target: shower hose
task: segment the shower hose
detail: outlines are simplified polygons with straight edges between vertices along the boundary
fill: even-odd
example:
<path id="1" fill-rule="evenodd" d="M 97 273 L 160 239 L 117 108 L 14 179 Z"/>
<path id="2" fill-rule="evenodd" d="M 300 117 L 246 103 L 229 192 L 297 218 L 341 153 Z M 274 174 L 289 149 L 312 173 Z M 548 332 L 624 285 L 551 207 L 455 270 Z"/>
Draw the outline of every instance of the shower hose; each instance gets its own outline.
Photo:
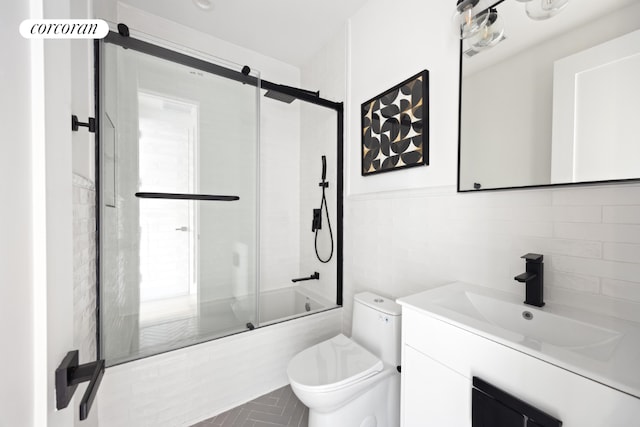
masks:
<path id="1" fill-rule="evenodd" d="M 324 263 L 328 263 L 332 258 L 334 250 L 334 242 L 328 209 L 326 198 L 325 191 L 328 186 L 328 183 L 326 183 L 323 175 L 323 180 L 320 185 L 322 188 L 322 196 L 320 210 L 322 216 L 323 206 L 326 215 L 330 238 L 331 248 L 328 258 L 324 259 L 321 257 L 318 251 L 318 233 L 319 229 L 315 229 L 315 238 L 314 242 L 315 252 L 317 257 L 320 262 Z"/>

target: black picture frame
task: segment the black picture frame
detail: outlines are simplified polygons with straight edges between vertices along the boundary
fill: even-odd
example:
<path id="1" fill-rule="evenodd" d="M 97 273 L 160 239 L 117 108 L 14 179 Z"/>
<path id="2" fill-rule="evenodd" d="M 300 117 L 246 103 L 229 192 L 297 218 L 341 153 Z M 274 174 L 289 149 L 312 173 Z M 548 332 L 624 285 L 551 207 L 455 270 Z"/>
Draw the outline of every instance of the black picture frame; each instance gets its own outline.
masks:
<path id="1" fill-rule="evenodd" d="M 365 176 L 417 166 L 425 166 L 429 164 L 429 84 L 428 80 L 429 72 L 425 69 L 395 86 L 361 104 L 361 175 Z"/>

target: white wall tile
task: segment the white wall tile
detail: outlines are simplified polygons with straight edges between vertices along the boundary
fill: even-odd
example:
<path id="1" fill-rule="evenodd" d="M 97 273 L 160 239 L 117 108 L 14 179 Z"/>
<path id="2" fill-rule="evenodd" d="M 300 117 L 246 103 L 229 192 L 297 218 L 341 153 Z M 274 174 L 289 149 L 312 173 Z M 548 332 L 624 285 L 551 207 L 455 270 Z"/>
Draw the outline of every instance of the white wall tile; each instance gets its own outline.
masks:
<path id="1" fill-rule="evenodd" d="M 633 224 L 640 224 L 640 206 L 603 206 L 603 222 L 608 223 Z M 635 200 L 640 203 L 640 198 Z"/>
<path id="2" fill-rule="evenodd" d="M 555 270 L 550 270 L 545 273 L 544 282 L 544 286 L 551 286 L 573 290 L 593 294 L 600 294 L 600 279 L 597 277 L 571 273 L 567 273 Z"/>
<path id="3" fill-rule="evenodd" d="M 636 282 L 625 281 L 610 279 L 602 279 L 602 294 L 615 298 L 640 302 L 640 285 Z"/>
<path id="4" fill-rule="evenodd" d="M 348 198 L 346 203 L 345 290 L 345 331 L 350 331 L 351 298 L 356 291 L 369 290 L 391 297 L 398 297 L 457 280 L 467 281 L 524 295 L 524 289 L 513 280 L 514 276 L 524 271 L 524 261 L 519 257 L 529 251 L 545 254 L 547 298 L 557 297 L 565 304 L 573 301 L 605 313 L 640 320 L 640 313 L 634 309 L 635 292 L 640 290 L 640 245 L 635 243 L 638 226 L 634 224 L 603 224 L 601 213 L 606 206 L 600 201 L 607 195 L 597 187 L 588 189 L 519 191 L 496 194 L 479 193 L 467 194 L 434 194 L 405 191 Z M 560 201 L 567 203 L 568 199 L 554 197 L 557 191 L 570 194 L 572 203 L 589 201 L 589 205 L 555 205 Z M 525 210 L 508 208 L 510 202 L 516 202 L 528 207 L 535 215 L 527 215 Z M 619 194 L 629 194 L 624 188 L 608 199 L 618 202 Z M 618 217 L 632 215 L 636 206 L 629 205 L 630 213 L 618 213 Z M 591 190 L 596 190 L 593 195 L 585 194 Z M 625 206 L 615 205 L 624 212 Z"/>
<path id="5" fill-rule="evenodd" d="M 558 189 L 553 192 L 553 205 L 600 205 L 604 206 L 613 205 L 637 205 L 640 198 L 640 185 L 634 184 L 620 186 L 608 185 L 603 186 L 574 188 Z"/>
<path id="6" fill-rule="evenodd" d="M 593 259 L 552 255 L 546 265 L 551 265 L 553 269 L 568 273 L 572 273 L 612 279 L 634 281 L 640 277 L 640 263 L 627 263 Z"/>
<path id="7" fill-rule="evenodd" d="M 570 223 L 561 222 L 554 224 L 554 236 L 556 237 L 569 239 L 616 242 L 640 243 L 640 225 L 614 224 L 600 224 Z"/>
<path id="8" fill-rule="evenodd" d="M 93 183 L 79 175 L 73 174 L 73 227 L 74 275 L 74 344 L 79 351 L 80 362 L 85 363 L 96 359 L 96 267 L 95 263 L 96 245 L 95 212 L 95 191 Z"/>
<path id="9" fill-rule="evenodd" d="M 603 207 L 599 206 L 552 206 L 552 220 L 555 222 L 578 222 L 597 223 L 602 222 L 603 214 Z"/>
<path id="10" fill-rule="evenodd" d="M 101 386 L 99 419 L 101 427 L 126 426 L 141 426 L 166 427 L 188 426 L 229 409 L 282 386 L 287 383 L 286 368 L 289 360 L 301 350 L 340 333 L 342 320 L 342 309 L 337 309 L 266 327 L 113 367 L 107 369 Z"/>
<path id="11" fill-rule="evenodd" d="M 640 244 L 615 243 L 613 242 L 605 242 L 603 245 L 603 258 L 607 260 L 619 261 L 633 263 L 640 263 Z"/>
<path id="12" fill-rule="evenodd" d="M 547 245 L 547 251 L 556 254 L 590 258 L 602 258 L 602 242 L 595 242 L 588 240 L 575 240 L 553 239 L 549 239 L 545 242 Z"/>

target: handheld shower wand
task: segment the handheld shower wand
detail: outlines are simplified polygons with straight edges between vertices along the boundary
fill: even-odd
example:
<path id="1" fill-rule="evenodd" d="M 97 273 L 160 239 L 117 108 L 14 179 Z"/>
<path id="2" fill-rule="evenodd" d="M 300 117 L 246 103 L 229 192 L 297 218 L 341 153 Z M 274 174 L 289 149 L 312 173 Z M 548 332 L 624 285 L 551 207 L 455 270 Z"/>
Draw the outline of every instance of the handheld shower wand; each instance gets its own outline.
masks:
<path id="1" fill-rule="evenodd" d="M 321 158 L 322 162 L 322 183 L 319 185 L 322 185 L 326 180 L 326 156 L 324 155 L 323 154 Z"/>
<path id="2" fill-rule="evenodd" d="M 332 258 L 334 250 L 334 243 L 328 208 L 326 199 L 325 190 L 329 187 L 329 183 L 326 180 L 326 156 L 322 154 L 322 172 L 321 177 L 322 181 L 318 184 L 322 189 L 322 195 L 320 209 L 313 209 L 313 216 L 312 231 L 315 232 L 314 246 L 316 255 L 319 261 L 323 263 L 328 263 Z M 319 255 L 318 248 L 318 232 L 322 227 L 322 210 L 324 206 L 330 238 L 331 249 L 328 258 L 324 259 Z"/>

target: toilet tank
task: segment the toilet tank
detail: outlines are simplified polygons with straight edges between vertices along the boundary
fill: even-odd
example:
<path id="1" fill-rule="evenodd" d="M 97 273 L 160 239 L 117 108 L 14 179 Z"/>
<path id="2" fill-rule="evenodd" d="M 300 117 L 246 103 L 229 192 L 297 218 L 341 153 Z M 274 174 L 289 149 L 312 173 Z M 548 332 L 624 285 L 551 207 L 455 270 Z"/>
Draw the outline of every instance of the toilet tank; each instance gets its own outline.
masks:
<path id="1" fill-rule="evenodd" d="M 352 339 L 376 355 L 384 362 L 393 366 L 400 366 L 401 356 L 401 306 L 390 299 L 368 292 L 364 292 L 354 295 L 354 301 L 352 331 Z"/>

